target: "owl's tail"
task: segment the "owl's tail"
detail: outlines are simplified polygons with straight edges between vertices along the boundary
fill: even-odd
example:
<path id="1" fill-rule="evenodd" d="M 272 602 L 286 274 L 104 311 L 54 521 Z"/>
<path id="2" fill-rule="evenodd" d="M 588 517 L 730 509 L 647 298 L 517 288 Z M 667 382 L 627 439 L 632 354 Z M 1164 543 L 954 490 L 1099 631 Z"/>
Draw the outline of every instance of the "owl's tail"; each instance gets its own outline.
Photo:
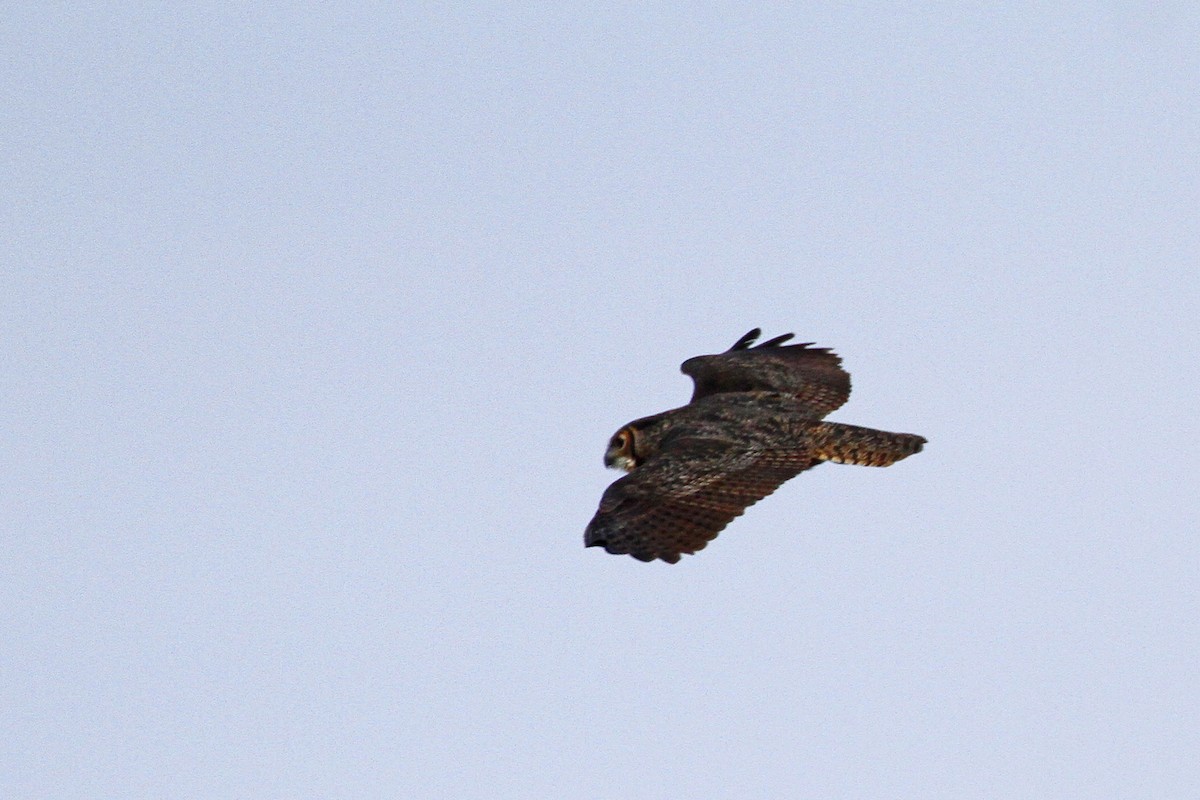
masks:
<path id="1" fill-rule="evenodd" d="M 908 456 L 921 451 L 927 439 L 914 434 L 896 433 L 839 423 L 823 422 L 814 430 L 814 441 L 818 458 L 837 463 L 870 466 L 888 466 Z"/>

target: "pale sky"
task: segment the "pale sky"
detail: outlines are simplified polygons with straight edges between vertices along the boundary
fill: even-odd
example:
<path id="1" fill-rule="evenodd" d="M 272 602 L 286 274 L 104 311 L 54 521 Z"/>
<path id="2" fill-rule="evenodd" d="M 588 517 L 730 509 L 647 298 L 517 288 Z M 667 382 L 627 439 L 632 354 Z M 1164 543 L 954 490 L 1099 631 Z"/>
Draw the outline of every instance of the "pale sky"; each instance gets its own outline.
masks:
<path id="1" fill-rule="evenodd" d="M 0 796 L 16 798 L 1184 798 L 1200 796 L 1200 504 L 1196 465 L 1200 281 L 1200 12 L 1194 4 L 609 4 L 598 8 L 505 3 L 209 6 L 21 3 L 0 20 L 1 253 L 6 277 L 0 299 L 0 570 Z M 582 531 L 613 474 L 601 465 L 607 438 L 626 421 L 687 402 L 686 357 L 723 350 L 752 326 L 836 349 L 853 375 L 854 395 L 831 419 L 927 436 L 926 451 L 885 470 L 827 465 L 800 476 L 741 517 L 703 552 L 669 567 L 582 548 Z"/>

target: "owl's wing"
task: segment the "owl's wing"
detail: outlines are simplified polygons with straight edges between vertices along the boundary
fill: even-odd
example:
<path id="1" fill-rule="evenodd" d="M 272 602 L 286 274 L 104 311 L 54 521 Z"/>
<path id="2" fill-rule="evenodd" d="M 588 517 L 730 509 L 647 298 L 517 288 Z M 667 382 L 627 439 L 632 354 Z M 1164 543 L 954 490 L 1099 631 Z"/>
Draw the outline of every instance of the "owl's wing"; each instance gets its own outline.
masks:
<path id="1" fill-rule="evenodd" d="M 695 386 L 691 402 L 713 394 L 731 392 L 768 391 L 792 396 L 815 417 L 822 417 L 844 404 L 850 393 L 850 376 L 841 366 L 841 359 L 827 348 L 813 348 L 811 343 L 784 345 L 794 334 L 785 334 L 752 347 L 761 332 L 756 327 L 740 339 L 725 353 L 693 357 L 681 364 L 681 371 L 693 378 Z"/>
<path id="2" fill-rule="evenodd" d="M 585 546 L 602 546 L 611 554 L 628 554 L 644 562 L 658 559 L 675 564 L 683 553 L 696 553 L 749 506 L 776 490 L 781 484 L 818 462 L 809 446 L 796 445 L 791 449 L 748 447 L 725 441 L 684 437 L 672 442 L 659 453 L 608 487 L 585 533 Z"/>

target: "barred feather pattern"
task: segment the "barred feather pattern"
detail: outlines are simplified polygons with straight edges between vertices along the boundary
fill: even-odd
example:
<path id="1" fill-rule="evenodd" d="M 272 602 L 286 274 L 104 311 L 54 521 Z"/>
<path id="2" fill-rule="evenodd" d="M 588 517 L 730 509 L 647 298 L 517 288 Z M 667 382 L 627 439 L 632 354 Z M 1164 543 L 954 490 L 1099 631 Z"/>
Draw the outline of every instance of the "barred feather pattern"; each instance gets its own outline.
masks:
<path id="1" fill-rule="evenodd" d="M 924 437 L 911 434 L 890 432 L 840 423 L 823 422 L 814 427 L 813 434 L 815 453 L 821 460 L 865 466 L 888 466 L 902 459 L 921 451 L 926 441 Z"/>

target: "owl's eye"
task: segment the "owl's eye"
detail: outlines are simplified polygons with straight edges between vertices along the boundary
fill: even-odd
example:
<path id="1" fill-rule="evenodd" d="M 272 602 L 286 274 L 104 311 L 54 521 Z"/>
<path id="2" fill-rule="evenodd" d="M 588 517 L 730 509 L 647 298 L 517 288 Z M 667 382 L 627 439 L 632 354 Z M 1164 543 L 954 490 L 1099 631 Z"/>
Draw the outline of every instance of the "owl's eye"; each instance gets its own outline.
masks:
<path id="1" fill-rule="evenodd" d="M 626 444 L 626 438 L 624 432 L 613 437 L 611 443 L 611 447 L 616 448 L 623 448 Z"/>

